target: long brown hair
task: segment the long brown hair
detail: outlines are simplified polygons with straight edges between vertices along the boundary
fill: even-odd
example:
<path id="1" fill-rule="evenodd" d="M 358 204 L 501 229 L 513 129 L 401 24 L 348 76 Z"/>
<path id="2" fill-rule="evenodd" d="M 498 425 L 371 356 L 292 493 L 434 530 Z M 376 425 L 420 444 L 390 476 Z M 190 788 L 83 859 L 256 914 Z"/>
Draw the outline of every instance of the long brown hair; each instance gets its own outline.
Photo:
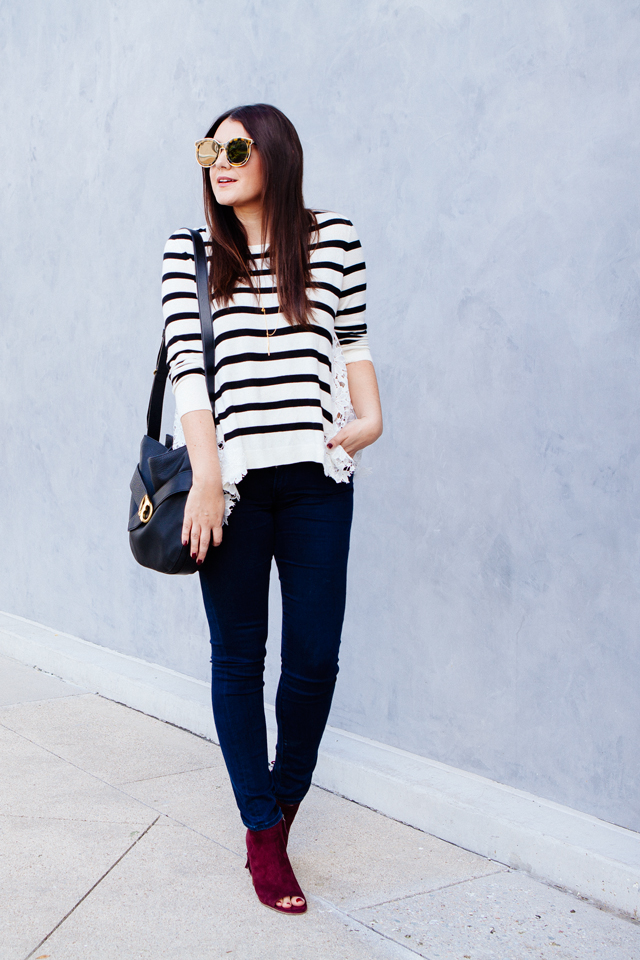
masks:
<path id="1" fill-rule="evenodd" d="M 214 138 L 218 128 L 225 119 L 237 120 L 242 124 L 260 154 L 264 180 L 263 227 L 269 238 L 268 254 L 272 273 L 276 281 L 280 310 L 290 324 L 309 326 L 312 303 L 307 292 L 313 285 L 309 260 L 309 246 L 317 227 L 316 216 L 304 206 L 302 190 L 303 168 L 303 151 L 298 135 L 291 121 L 278 109 L 268 104 L 257 104 L 233 108 L 216 119 L 205 136 Z M 227 305 L 238 282 L 242 280 L 253 286 L 250 273 L 251 257 L 245 232 L 232 207 L 218 203 L 214 196 L 209 174 L 210 168 L 202 168 L 205 216 L 212 243 L 212 255 L 209 283 L 210 297 Z"/>

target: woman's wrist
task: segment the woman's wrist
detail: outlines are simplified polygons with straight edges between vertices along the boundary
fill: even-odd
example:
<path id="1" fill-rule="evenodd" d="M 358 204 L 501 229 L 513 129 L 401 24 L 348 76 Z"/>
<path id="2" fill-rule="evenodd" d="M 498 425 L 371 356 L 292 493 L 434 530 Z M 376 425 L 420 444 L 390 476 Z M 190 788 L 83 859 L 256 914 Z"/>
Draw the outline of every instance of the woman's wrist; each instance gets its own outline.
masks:
<path id="1" fill-rule="evenodd" d="M 365 429 L 367 436 L 371 438 L 371 442 L 377 440 L 382 433 L 383 429 L 382 419 L 380 415 L 375 414 L 373 415 L 365 415 L 358 417 L 358 421 Z"/>
<path id="2" fill-rule="evenodd" d="M 223 496 L 224 493 L 222 485 L 221 478 L 217 478 L 213 477 L 209 474 L 199 475 L 194 473 L 192 483 L 192 487 L 198 489 L 196 490 L 210 494 L 219 495 Z"/>

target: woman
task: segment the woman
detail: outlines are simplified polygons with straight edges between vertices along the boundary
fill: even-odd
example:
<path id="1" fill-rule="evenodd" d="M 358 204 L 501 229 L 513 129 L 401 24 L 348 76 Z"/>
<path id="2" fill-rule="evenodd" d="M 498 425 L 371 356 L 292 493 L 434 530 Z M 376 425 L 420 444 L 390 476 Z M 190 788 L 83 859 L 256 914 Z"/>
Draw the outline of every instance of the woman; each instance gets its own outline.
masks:
<path id="1" fill-rule="evenodd" d="M 247 836 L 248 866 L 260 901 L 285 913 L 303 913 L 307 906 L 286 854 L 288 831 L 310 784 L 334 691 L 346 590 L 346 570 L 352 512 L 354 455 L 381 435 L 382 421 L 375 374 L 368 349 L 364 313 L 364 263 L 353 225 L 339 215 L 307 211 L 302 198 L 302 148 L 292 123 L 275 107 L 261 104 L 236 108 L 221 115 L 196 147 L 203 174 L 205 212 L 210 242 L 210 294 L 215 342 L 216 392 L 214 424 L 205 380 L 197 309 L 192 239 L 182 230 L 168 240 L 164 256 L 163 299 L 170 373 L 179 417 L 193 469 L 193 484 L 185 507 L 183 536 L 198 564 L 212 647 L 212 704 L 218 736 Z M 278 734 L 275 763 L 269 769 L 263 698 L 263 676 L 267 634 L 269 574 L 274 556 L 278 567 L 283 602 L 282 669 L 276 700 Z M 349 420 L 347 381 L 356 418 Z"/>

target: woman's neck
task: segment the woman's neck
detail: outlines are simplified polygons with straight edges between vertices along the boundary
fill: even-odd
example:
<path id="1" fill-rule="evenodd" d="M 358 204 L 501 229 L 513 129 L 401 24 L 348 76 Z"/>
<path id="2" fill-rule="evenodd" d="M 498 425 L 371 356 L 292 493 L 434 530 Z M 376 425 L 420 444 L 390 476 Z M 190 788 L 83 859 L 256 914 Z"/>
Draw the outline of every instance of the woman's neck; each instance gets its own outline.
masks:
<path id="1" fill-rule="evenodd" d="M 246 233 L 248 245 L 252 246 L 268 242 L 268 237 L 264 237 L 263 213 L 262 202 L 240 207 L 234 207 L 235 215 L 242 225 Z"/>

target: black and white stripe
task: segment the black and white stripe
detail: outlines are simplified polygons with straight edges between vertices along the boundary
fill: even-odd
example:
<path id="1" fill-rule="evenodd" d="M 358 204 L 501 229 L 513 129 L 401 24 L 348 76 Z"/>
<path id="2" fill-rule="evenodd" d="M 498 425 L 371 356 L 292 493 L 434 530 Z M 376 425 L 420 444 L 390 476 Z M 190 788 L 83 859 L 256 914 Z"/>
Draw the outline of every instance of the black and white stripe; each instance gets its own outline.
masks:
<path id="1" fill-rule="evenodd" d="M 213 303 L 212 317 L 216 352 L 216 388 L 215 417 L 219 437 L 225 444 L 242 443 L 244 457 L 249 469 L 302 460 L 322 460 L 323 434 L 333 421 L 331 390 L 334 328 L 347 362 L 370 358 L 365 317 L 365 269 L 360 242 L 350 221 L 331 213 L 318 213 L 319 233 L 311 254 L 312 274 L 317 286 L 310 292 L 314 321 L 312 329 L 292 328 L 279 313 L 277 293 L 267 259 L 259 247 L 250 248 L 256 265 L 251 272 L 259 286 L 259 297 L 246 285 L 239 285 L 226 308 Z M 192 240 L 186 230 L 179 230 L 170 237 L 165 247 L 162 296 L 170 374 L 179 417 L 192 410 L 210 409 L 204 376 L 196 290 Z"/>

